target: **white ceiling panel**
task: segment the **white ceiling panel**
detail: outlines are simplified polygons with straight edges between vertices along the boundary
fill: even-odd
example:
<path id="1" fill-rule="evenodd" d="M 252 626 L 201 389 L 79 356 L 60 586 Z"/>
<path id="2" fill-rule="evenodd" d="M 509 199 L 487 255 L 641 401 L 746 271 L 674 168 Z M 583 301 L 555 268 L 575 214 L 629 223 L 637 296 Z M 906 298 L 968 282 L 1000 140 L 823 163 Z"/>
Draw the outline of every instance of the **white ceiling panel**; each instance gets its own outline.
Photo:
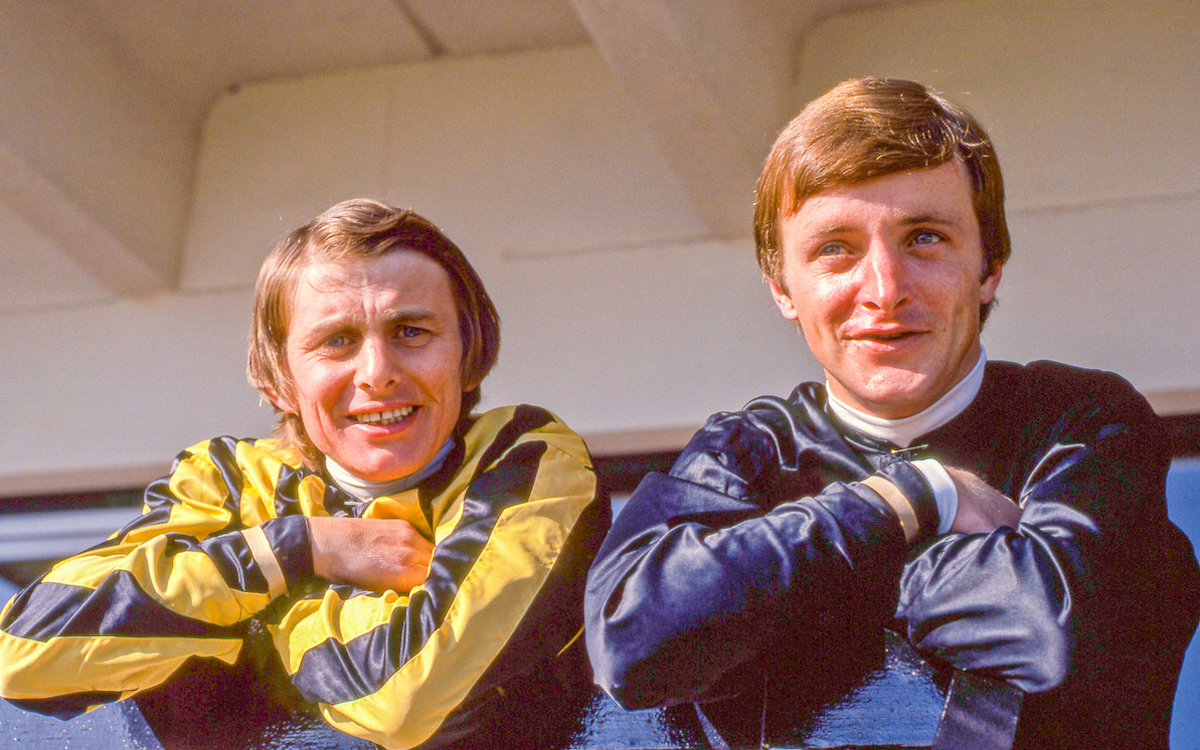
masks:
<path id="1" fill-rule="evenodd" d="M 194 263 L 185 265 L 184 246 L 196 238 L 194 197 L 204 124 L 222 95 L 243 85 L 397 64 L 594 45 L 633 100 L 696 214 L 705 217 L 714 236 L 742 233 L 742 211 L 722 219 L 733 195 L 740 204 L 771 122 L 744 124 L 747 100 L 768 122 L 789 90 L 793 42 L 816 17 L 880 0 L 816 0 L 800 5 L 784 0 L 694 0 L 454 0 L 43 0 L 39 2 L 0 4 L 0 149 L 8 163 L 24 165 L 31 179 L 10 175 L 0 181 L 0 257 L 7 271 L 0 281 L 0 314 L 185 290 L 198 279 Z M 779 80 L 736 74 L 746 58 Z"/>

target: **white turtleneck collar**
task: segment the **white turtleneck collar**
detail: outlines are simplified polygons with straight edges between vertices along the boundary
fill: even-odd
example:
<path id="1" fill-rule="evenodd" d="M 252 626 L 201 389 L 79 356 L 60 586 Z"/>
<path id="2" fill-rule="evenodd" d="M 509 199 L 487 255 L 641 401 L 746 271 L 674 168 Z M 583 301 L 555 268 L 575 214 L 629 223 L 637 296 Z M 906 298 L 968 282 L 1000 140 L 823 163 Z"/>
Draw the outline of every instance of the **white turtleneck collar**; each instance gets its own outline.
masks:
<path id="1" fill-rule="evenodd" d="M 968 407 L 978 393 L 982 384 L 986 360 L 986 353 L 981 346 L 979 359 L 970 372 L 929 407 L 913 415 L 898 419 L 886 419 L 871 415 L 850 406 L 829 393 L 828 408 L 836 418 L 851 428 L 875 438 L 889 442 L 901 448 L 907 448 L 920 437 L 951 421 Z"/>
<path id="2" fill-rule="evenodd" d="M 445 459 L 455 445 L 452 437 L 446 441 L 438 452 L 428 463 L 412 474 L 387 482 L 375 482 L 363 479 L 355 475 L 328 456 L 325 460 L 326 470 L 337 486 L 349 495 L 363 501 L 372 500 L 376 498 L 398 494 L 414 487 L 440 469 Z"/>

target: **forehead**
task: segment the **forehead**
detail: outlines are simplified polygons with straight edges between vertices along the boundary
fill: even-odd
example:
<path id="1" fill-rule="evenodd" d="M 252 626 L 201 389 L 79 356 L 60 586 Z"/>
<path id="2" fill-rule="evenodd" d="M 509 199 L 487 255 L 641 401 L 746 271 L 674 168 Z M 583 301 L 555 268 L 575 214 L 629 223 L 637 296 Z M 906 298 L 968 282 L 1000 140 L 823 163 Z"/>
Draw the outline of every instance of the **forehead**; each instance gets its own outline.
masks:
<path id="1" fill-rule="evenodd" d="M 337 258 L 313 258 L 299 268 L 289 299 L 290 317 L 295 320 L 319 313 L 346 312 L 369 308 L 387 307 L 422 306 L 435 313 L 452 315 L 458 310 L 449 274 L 437 261 L 425 254 L 405 249 L 399 249 L 375 256 L 348 256 Z"/>
<path id="2" fill-rule="evenodd" d="M 964 228 L 976 224 L 971 183 L 966 167 L 961 160 L 954 159 L 936 167 L 895 172 L 847 185 L 834 186 L 804 199 L 791 214 L 784 217 L 785 230 L 809 229 L 814 231 L 839 227 L 841 222 L 849 222 L 851 228 L 865 220 L 890 218 L 900 220 L 930 219 L 965 224 Z"/>

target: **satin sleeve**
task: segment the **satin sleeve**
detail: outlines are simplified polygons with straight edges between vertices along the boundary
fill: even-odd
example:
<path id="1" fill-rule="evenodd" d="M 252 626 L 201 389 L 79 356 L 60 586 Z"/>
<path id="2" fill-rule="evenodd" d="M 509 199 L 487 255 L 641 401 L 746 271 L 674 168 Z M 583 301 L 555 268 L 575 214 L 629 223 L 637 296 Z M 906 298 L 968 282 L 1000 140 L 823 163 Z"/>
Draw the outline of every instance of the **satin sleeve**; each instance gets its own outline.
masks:
<path id="1" fill-rule="evenodd" d="M 300 588 L 313 578 L 308 530 L 303 516 L 278 518 L 272 492 L 281 462 L 261 459 L 253 443 L 220 437 L 194 446 L 178 456 L 170 475 L 151 484 L 145 492 L 143 514 L 99 546 L 55 564 L 49 572 L 11 599 L 0 614 L 0 695 L 25 709 L 66 718 L 161 684 L 192 656 L 214 658 L 232 664 L 241 652 L 245 622 L 292 588 Z"/>
<path id="2" fill-rule="evenodd" d="M 881 497 L 858 480 L 877 474 L 894 483 L 915 506 L 934 507 L 932 491 L 909 462 L 894 461 L 876 470 L 818 422 L 806 424 L 793 406 L 774 400 L 740 412 L 715 414 L 690 441 L 669 473 L 647 475 L 619 514 L 590 572 L 585 605 L 588 650 L 597 683 L 628 709 L 721 698 L 731 675 L 765 649 L 805 625 L 833 630 L 869 621 L 878 626 L 889 618 L 896 599 L 896 588 L 908 547 L 898 519 Z"/>
<path id="3" fill-rule="evenodd" d="M 1093 686 L 1126 678 L 1153 662 L 1146 650 L 1168 653 L 1191 635 L 1173 632 L 1186 620 L 1194 627 L 1197 602 L 1196 563 L 1184 538 L 1166 517 L 1165 479 L 1170 459 L 1158 420 L 1144 399 L 1118 377 L 1093 375 L 1093 380 L 1073 389 L 1067 408 L 1031 411 L 1054 414 L 1040 425 L 1031 420 L 1024 428 L 1041 441 L 1019 459 L 1025 464 L 1011 490 L 1022 511 L 1018 528 L 1002 527 L 989 534 L 949 534 L 918 550 L 902 575 L 896 614 L 910 641 L 926 656 L 961 669 L 976 670 L 1034 694 L 1068 686 L 1074 681 Z"/>

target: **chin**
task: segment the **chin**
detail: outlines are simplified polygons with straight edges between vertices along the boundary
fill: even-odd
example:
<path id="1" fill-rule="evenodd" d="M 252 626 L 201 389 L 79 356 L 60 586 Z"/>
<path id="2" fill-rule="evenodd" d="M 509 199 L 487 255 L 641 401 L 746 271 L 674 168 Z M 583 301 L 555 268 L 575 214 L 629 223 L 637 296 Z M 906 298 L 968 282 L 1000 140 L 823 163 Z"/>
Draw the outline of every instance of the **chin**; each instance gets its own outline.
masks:
<path id="1" fill-rule="evenodd" d="M 865 384 L 854 393 L 861 403 L 864 411 L 885 419 L 896 419 L 910 416 L 920 411 L 937 399 L 928 397 L 924 394 L 924 383 L 893 384 L 882 387 Z"/>
<path id="2" fill-rule="evenodd" d="M 364 456 L 360 455 L 345 461 L 334 458 L 345 468 L 357 477 L 372 482 L 387 482 L 396 480 L 415 472 L 420 465 L 413 466 L 411 462 L 390 455 L 382 456 Z"/>

